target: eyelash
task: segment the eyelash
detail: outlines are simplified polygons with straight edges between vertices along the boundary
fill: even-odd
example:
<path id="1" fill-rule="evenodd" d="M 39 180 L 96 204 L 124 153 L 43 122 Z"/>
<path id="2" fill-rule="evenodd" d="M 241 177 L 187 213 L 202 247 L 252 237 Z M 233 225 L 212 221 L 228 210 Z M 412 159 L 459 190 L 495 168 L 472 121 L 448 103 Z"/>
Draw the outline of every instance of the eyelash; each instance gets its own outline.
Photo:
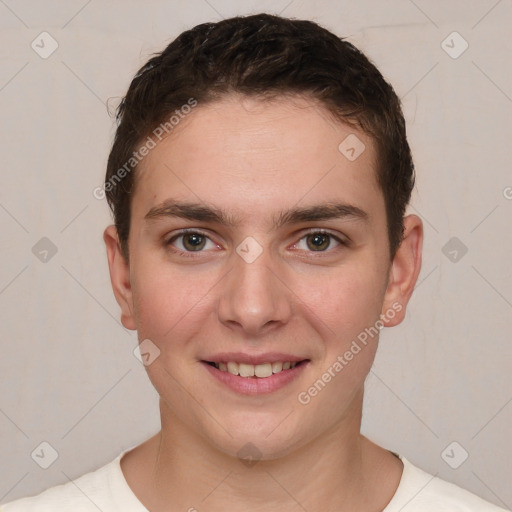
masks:
<path id="1" fill-rule="evenodd" d="M 189 234 L 196 234 L 206 238 L 215 244 L 208 235 L 200 230 L 189 228 L 181 230 L 166 241 L 165 242 L 165 246 L 170 248 L 175 253 L 185 257 L 196 258 L 201 253 L 206 251 L 202 250 L 198 251 L 183 251 L 173 246 L 173 242 L 182 237 Z M 335 241 L 342 247 L 349 247 L 349 241 L 342 239 L 328 231 L 321 229 L 311 229 L 311 230 L 303 234 L 299 240 L 293 244 L 295 246 L 306 237 L 317 234 L 328 236 Z M 321 254 L 331 253 L 337 249 L 336 247 L 333 249 L 328 249 L 325 251 L 305 251 L 315 255 L 314 257 L 322 257 Z"/>

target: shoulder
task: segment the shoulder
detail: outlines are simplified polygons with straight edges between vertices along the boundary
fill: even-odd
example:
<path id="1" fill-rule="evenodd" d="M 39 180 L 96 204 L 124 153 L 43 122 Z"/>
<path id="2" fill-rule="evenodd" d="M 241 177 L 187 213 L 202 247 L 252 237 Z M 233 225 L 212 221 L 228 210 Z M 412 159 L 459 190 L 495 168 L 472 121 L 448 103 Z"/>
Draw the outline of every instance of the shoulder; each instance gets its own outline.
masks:
<path id="1" fill-rule="evenodd" d="M 121 454 L 116 459 L 96 470 L 83 475 L 76 479 L 48 489 L 35 496 L 22 498 L 5 504 L 0 505 L 0 512 L 53 512 L 62 511 L 85 512 L 102 510 L 106 512 L 112 510 L 110 501 L 110 487 L 116 476 L 116 464 Z"/>
<path id="2" fill-rule="evenodd" d="M 391 501 L 383 512 L 393 512 L 401 510 L 403 512 L 447 512 L 507 512 L 506 510 L 490 503 L 470 492 L 454 484 L 427 473 L 414 465 L 403 457 L 400 457 L 404 465 L 402 478 L 397 489 Z"/>

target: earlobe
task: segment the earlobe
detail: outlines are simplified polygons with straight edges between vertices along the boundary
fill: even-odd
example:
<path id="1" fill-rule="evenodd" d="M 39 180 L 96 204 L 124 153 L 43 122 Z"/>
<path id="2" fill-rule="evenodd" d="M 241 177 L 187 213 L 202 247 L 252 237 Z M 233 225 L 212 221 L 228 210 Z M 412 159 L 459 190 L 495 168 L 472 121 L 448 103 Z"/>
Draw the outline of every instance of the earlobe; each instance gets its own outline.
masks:
<path id="1" fill-rule="evenodd" d="M 114 225 L 106 227 L 103 237 L 106 247 L 111 283 L 116 300 L 121 308 L 121 321 L 124 327 L 135 331 L 136 327 L 135 318 L 133 312 L 133 298 L 130 280 L 130 273 L 129 264 L 125 259 L 122 252 L 117 231 Z"/>
<path id="2" fill-rule="evenodd" d="M 401 245 L 397 250 L 390 269 L 390 274 L 383 305 L 381 316 L 384 326 L 389 327 L 400 324 L 405 316 L 406 308 L 417 281 L 418 276 L 421 269 L 423 237 L 423 225 L 421 219 L 415 215 L 408 215 L 404 220 L 404 236 Z"/>

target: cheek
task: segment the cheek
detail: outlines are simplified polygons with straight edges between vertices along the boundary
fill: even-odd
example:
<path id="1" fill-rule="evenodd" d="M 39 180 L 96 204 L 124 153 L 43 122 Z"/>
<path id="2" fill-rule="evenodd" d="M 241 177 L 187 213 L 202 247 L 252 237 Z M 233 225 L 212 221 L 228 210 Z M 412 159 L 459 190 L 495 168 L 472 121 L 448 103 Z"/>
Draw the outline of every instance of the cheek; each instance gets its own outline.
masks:
<path id="1" fill-rule="evenodd" d="M 350 407 L 356 407 L 358 402 L 354 399 L 360 392 L 373 363 L 377 349 L 380 330 L 378 324 L 383 295 L 383 284 L 376 279 L 384 280 L 379 272 L 371 272 L 371 266 L 366 266 L 364 271 L 359 272 L 354 267 L 339 272 L 336 277 L 332 276 L 313 292 L 303 295 L 307 308 L 311 311 L 310 318 L 316 317 L 317 324 L 327 326 L 323 331 L 324 353 L 312 379 L 297 398 L 306 413 L 313 423 L 318 416 L 322 416 L 326 424 L 335 423 L 347 415 Z"/>
<path id="2" fill-rule="evenodd" d="M 307 287 L 302 283 L 296 283 L 300 290 L 300 296 L 309 309 L 326 327 L 334 339 L 336 344 L 341 346 L 367 327 L 374 325 L 379 318 L 384 295 L 385 285 L 383 274 L 369 264 L 360 263 L 362 265 L 349 265 L 327 273 L 324 278 L 315 279 L 315 287 L 309 282 Z"/>
<path id="3" fill-rule="evenodd" d="M 181 273 L 173 272 L 164 265 L 155 265 L 149 261 L 134 268 L 132 284 L 137 329 L 140 339 L 149 338 L 159 343 L 164 343 L 171 339 L 175 341 L 180 339 L 179 333 L 184 334 L 184 329 L 190 332 L 197 326 L 206 301 L 205 293 L 208 289 L 207 283 L 198 281 L 195 276 L 190 273 Z"/>

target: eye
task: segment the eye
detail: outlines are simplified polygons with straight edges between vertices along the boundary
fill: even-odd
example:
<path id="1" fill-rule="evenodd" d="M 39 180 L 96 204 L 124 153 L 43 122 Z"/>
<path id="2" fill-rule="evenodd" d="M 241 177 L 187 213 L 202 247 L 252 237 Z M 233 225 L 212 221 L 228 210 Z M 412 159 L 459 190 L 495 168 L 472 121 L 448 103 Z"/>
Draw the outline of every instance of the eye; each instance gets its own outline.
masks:
<path id="1" fill-rule="evenodd" d="M 211 241 L 209 237 L 202 233 L 197 231 L 185 230 L 166 241 L 166 245 L 172 246 L 183 252 L 200 252 L 204 249 L 213 249 L 218 245 Z"/>
<path id="2" fill-rule="evenodd" d="M 341 245 L 347 245 L 342 240 L 330 233 L 322 231 L 316 231 L 307 234 L 298 241 L 293 247 L 302 250 L 317 252 L 327 252 L 328 249 L 333 249 Z"/>

